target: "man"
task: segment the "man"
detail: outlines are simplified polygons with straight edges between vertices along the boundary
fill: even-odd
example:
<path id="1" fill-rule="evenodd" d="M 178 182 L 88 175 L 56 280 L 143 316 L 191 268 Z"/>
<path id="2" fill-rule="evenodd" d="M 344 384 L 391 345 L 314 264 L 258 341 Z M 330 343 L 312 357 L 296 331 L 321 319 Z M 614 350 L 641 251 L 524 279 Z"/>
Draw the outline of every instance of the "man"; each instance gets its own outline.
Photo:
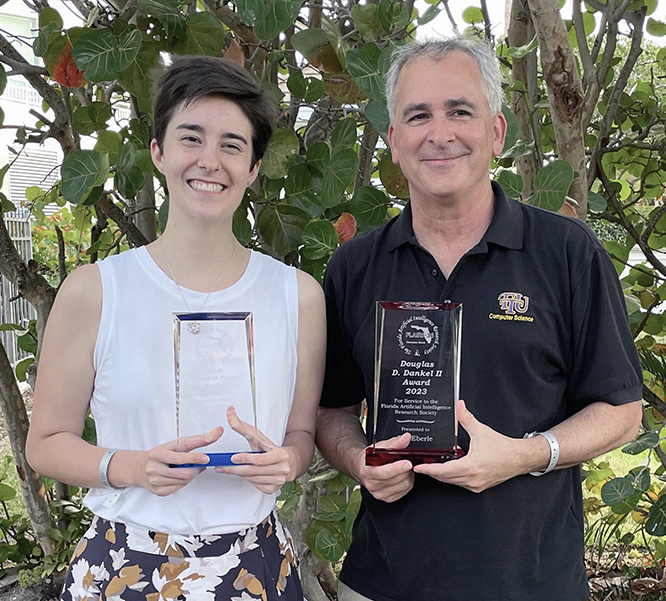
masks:
<path id="1" fill-rule="evenodd" d="M 579 463 L 632 440 L 641 420 L 641 370 L 628 327 L 621 289 L 611 261 L 584 223 L 507 199 L 499 185 L 490 182 L 490 162 L 502 149 L 507 126 L 500 108 L 503 96 L 497 62 L 490 49 L 466 38 L 411 44 L 398 51 L 386 80 L 390 118 L 389 139 L 393 157 L 409 181 L 410 203 L 398 217 L 367 234 L 346 242 L 330 261 L 325 281 L 329 335 L 326 379 L 318 420 L 317 442 L 326 459 L 362 484 L 363 501 L 341 576 L 340 600 L 404 601 L 581 601 L 589 596 L 583 561 L 583 522 Z M 379 467 L 365 466 L 366 437 L 357 418 L 362 400 L 372 399 L 375 301 L 380 300 L 462 302 L 463 308 L 461 395 L 457 408 L 464 457 L 447 463 L 415 466 L 405 460 Z M 409 433 L 380 446 L 408 447 Z M 509 319 L 516 307 L 506 299 L 520 299 L 521 319 Z M 523 439 L 525 433 L 546 433 Z M 542 478 L 529 474 L 548 471 Z"/>

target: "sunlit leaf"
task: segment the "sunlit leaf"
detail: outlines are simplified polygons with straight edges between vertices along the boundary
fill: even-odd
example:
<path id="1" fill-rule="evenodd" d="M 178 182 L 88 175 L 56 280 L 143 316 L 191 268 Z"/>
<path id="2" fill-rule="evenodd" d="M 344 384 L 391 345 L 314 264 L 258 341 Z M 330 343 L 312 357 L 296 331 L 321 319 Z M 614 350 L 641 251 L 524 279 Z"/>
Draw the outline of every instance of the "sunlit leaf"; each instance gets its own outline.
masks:
<path id="1" fill-rule="evenodd" d="M 479 23 L 483 23 L 483 14 L 480 8 L 474 6 L 470 6 L 465 8 L 462 14 L 462 18 L 464 22 L 472 25 Z"/>
<path id="2" fill-rule="evenodd" d="M 635 490 L 633 486 L 629 480 L 625 478 L 614 478 L 603 485 L 601 495 L 602 500 L 609 506 L 614 506 L 622 502 L 627 500 L 630 496 L 634 494 Z"/>
<path id="3" fill-rule="evenodd" d="M 328 220 L 318 219 L 307 224 L 303 231 L 303 240 L 304 244 L 303 255 L 309 259 L 314 260 L 328 257 L 338 245 L 338 234 L 334 226 Z"/>
<path id="4" fill-rule="evenodd" d="M 74 204 L 78 204 L 90 191 L 93 187 L 104 183 L 108 175 L 109 167 L 108 155 L 94 150 L 76 150 L 64 159 L 61 170 L 62 183 L 61 192 L 64 198 Z"/>
<path id="5" fill-rule="evenodd" d="M 296 207 L 282 205 L 274 206 L 270 205 L 263 208 L 260 212 L 257 219 L 257 225 L 261 234 L 268 244 L 274 248 L 281 256 L 296 249 L 302 242 L 302 231 L 310 220 L 306 212 Z"/>
<path id="6" fill-rule="evenodd" d="M 645 524 L 645 530 L 649 535 L 656 536 L 666 536 L 666 497 L 662 496 L 649 508 L 648 519 Z"/>
<path id="7" fill-rule="evenodd" d="M 355 25 L 361 35 L 365 41 L 373 41 L 378 39 L 381 29 L 381 25 L 378 16 L 378 6 L 372 2 L 364 5 L 354 5 L 351 11 L 351 15 Z"/>
<path id="8" fill-rule="evenodd" d="M 346 63 L 347 69 L 360 89 L 371 98 L 378 100 L 384 100 L 384 79 L 379 70 L 376 59 L 373 55 L 374 51 L 371 47 L 376 47 L 375 43 L 368 43 L 360 50 L 356 49 L 352 49 L 347 52 L 346 59 Z"/>
<path id="9" fill-rule="evenodd" d="M 564 160 L 556 160 L 543 167 L 537 174 L 533 182 L 534 192 L 529 201 L 530 204 L 553 211 L 558 211 L 564 202 L 567 193 L 574 178 L 574 171 L 570 164 Z"/>
<path id="10" fill-rule="evenodd" d="M 259 19 L 263 14 L 265 9 L 265 0 L 236 0 L 235 5 L 243 23 L 253 28 L 257 23 Z"/>
<path id="11" fill-rule="evenodd" d="M 110 81 L 116 78 L 121 71 L 118 67 L 118 40 L 109 30 L 91 30 L 85 34 L 73 45 L 72 56 L 79 69 L 83 70 L 86 79 L 93 82 Z"/>
<path id="12" fill-rule="evenodd" d="M 144 173 L 141 168 L 137 166 L 137 148 L 134 143 L 129 142 L 124 144 L 119 154 L 116 166 L 116 171 L 114 179 L 115 186 L 122 195 L 127 199 L 131 199 L 135 197 L 137 193 L 144 185 Z"/>
<path id="13" fill-rule="evenodd" d="M 643 433 L 630 443 L 622 448 L 622 452 L 632 455 L 636 455 L 655 447 L 659 444 L 659 432 L 655 431 L 649 431 Z"/>
<path id="14" fill-rule="evenodd" d="M 187 31 L 180 42 L 173 47 L 173 51 L 178 54 L 187 55 L 208 55 L 215 56 L 219 54 L 224 47 L 225 43 L 225 31 L 223 25 L 217 17 L 209 12 L 196 12 L 189 15 L 186 20 L 186 27 Z"/>
<path id="15" fill-rule="evenodd" d="M 502 187 L 509 198 L 520 199 L 522 194 L 523 181 L 522 177 L 518 174 L 508 170 L 502 170 L 496 179 L 496 180 Z"/>
<path id="16" fill-rule="evenodd" d="M 325 168 L 322 189 L 322 204 L 326 207 L 333 207 L 339 203 L 345 190 L 354 180 L 358 167 L 358 155 L 353 149 L 347 148 L 339 151 L 332 156 L 330 161 Z"/>
<path id="17" fill-rule="evenodd" d="M 387 213 L 388 200 L 385 193 L 372 186 L 362 186 L 356 190 L 350 202 L 350 211 L 354 216 L 361 227 L 370 227 L 379 225 L 385 221 Z"/>
<path id="18" fill-rule="evenodd" d="M 514 58 L 520 59 L 525 57 L 528 54 L 538 48 L 538 39 L 536 34 L 533 39 L 528 43 L 522 46 L 516 47 L 508 47 L 508 54 Z"/>
<path id="19" fill-rule="evenodd" d="M 254 33 L 262 40 L 271 40 L 281 32 L 287 29 L 294 21 L 298 15 L 303 0 L 265 0 L 263 15 L 256 23 L 254 27 Z"/>
<path id="20" fill-rule="evenodd" d="M 106 129 L 107 123 L 111 118 L 112 114 L 111 107 L 107 102 L 93 101 L 89 105 L 80 107 L 74 112 L 72 122 L 75 128 L 80 134 L 89 135 L 102 129 Z"/>
<path id="21" fill-rule="evenodd" d="M 299 141 L 297 136 L 292 130 L 284 128 L 278 128 L 274 132 L 265 155 L 263 157 L 260 169 L 261 173 L 272 179 L 278 179 L 287 175 L 287 168 L 290 161 L 299 149 Z"/>
<path id="22" fill-rule="evenodd" d="M 390 118 L 386 104 L 384 102 L 376 100 L 372 100 L 365 106 L 365 115 L 366 117 L 377 131 L 381 133 L 387 133 L 390 122 Z"/>
<path id="23" fill-rule="evenodd" d="M 331 145 L 333 152 L 335 152 L 343 148 L 350 148 L 356 143 L 357 137 L 357 123 L 356 119 L 347 117 L 339 122 L 334 129 L 331 135 Z"/>

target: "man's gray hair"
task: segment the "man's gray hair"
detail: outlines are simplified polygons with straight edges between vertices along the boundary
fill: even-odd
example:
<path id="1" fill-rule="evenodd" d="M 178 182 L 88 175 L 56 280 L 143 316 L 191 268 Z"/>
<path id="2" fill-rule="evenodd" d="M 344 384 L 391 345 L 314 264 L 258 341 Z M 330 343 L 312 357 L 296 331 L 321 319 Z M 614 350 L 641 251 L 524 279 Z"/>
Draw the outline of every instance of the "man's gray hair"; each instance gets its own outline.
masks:
<path id="1" fill-rule="evenodd" d="M 388 111 L 392 123 L 395 119 L 397 87 L 399 75 L 403 67 L 409 62 L 424 57 L 437 61 L 442 59 L 452 51 L 463 51 L 474 59 L 480 71 L 483 90 L 489 105 L 491 114 L 495 115 L 501 112 L 504 96 L 500 71 L 498 61 L 490 46 L 473 38 L 459 36 L 442 39 L 430 39 L 412 42 L 396 48 L 391 60 L 391 65 L 386 75 L 386 94 Z"/>

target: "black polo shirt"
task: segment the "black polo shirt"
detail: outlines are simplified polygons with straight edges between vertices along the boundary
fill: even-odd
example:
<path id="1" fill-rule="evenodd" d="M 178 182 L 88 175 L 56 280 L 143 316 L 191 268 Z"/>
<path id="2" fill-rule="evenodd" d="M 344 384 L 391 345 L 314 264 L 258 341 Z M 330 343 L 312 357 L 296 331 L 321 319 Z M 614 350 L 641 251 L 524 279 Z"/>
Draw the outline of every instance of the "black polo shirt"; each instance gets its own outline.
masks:
<path id="1" fill-rule="evenodd" d="M 418 244 L 413 232 L 410 206 L 389 222 L 342 245 L 330 260 L 324 283 L 327 303 L 328 337 L 327 366 L 321 405 L 329 407 L 351 406 L 373 397 L 375 301 L 460 301 L 463 305 L 461 396 L 477 419 L 509 437 L 522 437 L 524 433 L 549 429 L 596 400 L 618 405 L 640 399 L 642 373 L 628 325 L 622 291 L 614 267 L 602 246 L 585 223 L 509 200 L 494 182 L 495 208 L 492 221 L 481 242 L 462 257 L 447 281 L 433 257 Z M 394 504 L 377 501 L 363 489 L 363 503 L 354 528 L 353 540 L 340 579 L 356 591 L 376 601 L 526 601 L 581 601 L 589 596 L 583 562 L 583 522 L 579 467 L 556 471 L 541 477 L 521 476 L 478 494 L 418 474 L 412 491 Z M 461 428 L 459 442 L 466 451 L 470 440 Z"/>

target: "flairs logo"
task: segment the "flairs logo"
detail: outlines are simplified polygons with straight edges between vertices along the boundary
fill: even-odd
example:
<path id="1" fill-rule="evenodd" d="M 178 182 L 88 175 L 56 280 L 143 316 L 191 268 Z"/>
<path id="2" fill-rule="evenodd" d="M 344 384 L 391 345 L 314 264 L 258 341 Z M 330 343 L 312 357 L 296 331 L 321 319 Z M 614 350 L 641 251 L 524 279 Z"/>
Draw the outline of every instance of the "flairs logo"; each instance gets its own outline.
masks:
<path id="1" fill-rule="evenodd" d="M 530 304 L 530 298 L 519 293 L 515 292 L 503 292 L 497 298 L 500 310 L 504 312 L 503 314 L 489 313 L 489 319 L 505 321 L 515 321 L 534 322 L 534 317 L 523 315 L 528 311 Z"/>
<path id="2" fill-rule="evenodd" d="M 430 354 L 439 344 L 439 332 L 435 323 L 424 315 L 418 316 L 415 315 L 402 322 L 397 332 L 397 339 L 399 347 L 408 355 L 413 355 L 416 357 Z"/>

